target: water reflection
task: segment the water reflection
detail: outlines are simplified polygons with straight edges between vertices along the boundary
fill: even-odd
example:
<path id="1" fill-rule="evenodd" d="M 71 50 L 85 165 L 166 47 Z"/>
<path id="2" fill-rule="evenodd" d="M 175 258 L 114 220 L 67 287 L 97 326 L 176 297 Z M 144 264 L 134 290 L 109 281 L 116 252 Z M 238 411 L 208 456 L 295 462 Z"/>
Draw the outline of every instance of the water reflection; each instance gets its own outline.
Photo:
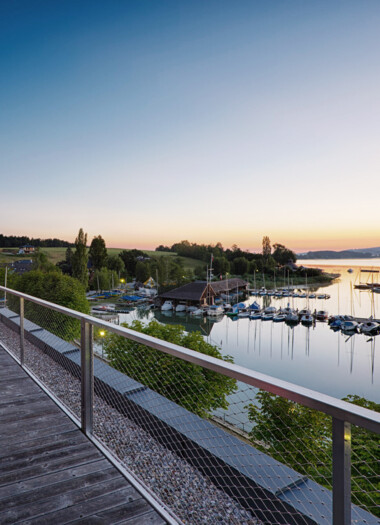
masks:
<path id="1" fill-rule="evenodd" d="M 199 331 L 205 336 L 209 336 L 213 327 L 217 322 L 221 322 L 223 318 L 197 317 L 193 316 L 184 312 L 163 311 L 158 310 L 154 310 L 153 313 L 154 318 L 161 322 L 169 324 L 178 325 L 182 325 L 187 332 L 192 332 Z"/>

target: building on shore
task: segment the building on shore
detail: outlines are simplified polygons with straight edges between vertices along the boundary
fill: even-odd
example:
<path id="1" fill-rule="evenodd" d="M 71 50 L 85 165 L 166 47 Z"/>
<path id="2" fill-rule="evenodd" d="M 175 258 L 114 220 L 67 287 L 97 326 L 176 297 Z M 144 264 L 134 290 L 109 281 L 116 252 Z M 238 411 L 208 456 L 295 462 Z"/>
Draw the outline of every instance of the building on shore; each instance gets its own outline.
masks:
<path id="1" fill-rule="evenodd" d="M 187 305 L 185 306 L 204 306 L 214 304 L 214 296 L 216 295 L 210 284 L 205 281 L 196 281 L 184 285 L 159 295 L 160 301 L 171 300 L 175 304 L 182 303 Z"/>
<path id="2" fill-rule="evenodd" d="M 213 305 L 215 298 L 222 296 L 223 294 L 230 295 L 246 291 L 248 287 L 248 283 L 242 279 L 236 278 L 231 278 L 231 279 L 212 282 L 208 283 L 205 281 L 195 281 L 161 294 L 159 296 L 161 303 L 167 300 L 171 300 L 176 305 L 180 303 L 189 306 L 195 306 L 199 307 Z"/>

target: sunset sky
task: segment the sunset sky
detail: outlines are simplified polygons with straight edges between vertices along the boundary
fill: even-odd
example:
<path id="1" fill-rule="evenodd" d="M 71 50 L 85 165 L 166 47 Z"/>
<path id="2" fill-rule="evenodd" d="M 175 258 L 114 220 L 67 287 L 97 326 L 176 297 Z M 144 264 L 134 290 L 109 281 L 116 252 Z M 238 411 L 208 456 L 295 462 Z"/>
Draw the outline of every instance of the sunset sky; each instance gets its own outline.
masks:
<path id="1" fill-rule="evenodd" d="M 2 0 L 0 7 L 0 233 L 73 240 L 81 226 L 91 238 L 101 233 L 109 246 L 150 248 L 186 239 L 193 242 L 221 243 L 226 247 L 236 243 L 243 248 L 260 249 L 263 234 L 298 251 L 380 246 L 380 3 L 372 0 L 341 1 L 167 0 L 104 1 Z"/>

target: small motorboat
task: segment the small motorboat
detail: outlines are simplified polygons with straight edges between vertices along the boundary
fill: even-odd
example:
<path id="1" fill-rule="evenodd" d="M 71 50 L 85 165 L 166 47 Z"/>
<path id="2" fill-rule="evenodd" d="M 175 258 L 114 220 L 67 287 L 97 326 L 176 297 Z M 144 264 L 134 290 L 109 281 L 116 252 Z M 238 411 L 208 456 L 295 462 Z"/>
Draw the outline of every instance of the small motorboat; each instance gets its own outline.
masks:
<path id="1" fill-rule="evenodd" d="M 264 321 L 273 320 L 273 318 L 275 314 L 273 313 L 263 313 L 261 316 L 261 320 Z"/>
<path id="2" fill-rule="evenodd" d="M 166 300 L 161 307 L 161 311 L 168 311 L 173 309 L 173 305 L 172 301 Z"/>
<path id="3" fill-rule="evenodd" d="M 294 312 L 294 311 L 292 312 L 288 312 L 290 313 L 286 314 L 286 320 L 285 318 L 286 323 L 293 324 L 298 324 L 299 320 L 299 317 L 298 312 Z"/>
<path id="4" fill-rule="evenodd" d="M 351 320 L 343 320 L 341 324 L 341 330 L 345 332 L 356 332 L 358 328 L 359 324 L 357 321 Z"/>
<path id="5" fill-rule="evenodd" d="M 190 313 L 195 311 L 199 309 L 195 306 L 188 306 L 187 308 L 187 312 L 189 312 Z"/>
<path id="6" fill-rule="evenodd" d="M 316 319 L 320 321 L 326 321 L 328 318 L 328 312 L 323 310 L 319 310 L 321 311 L 317 311 L 315 314 Z"/>
<path id="7" fill-rule="evenodd" d="M 185 312 L 187 308 L 185 304 L 183 304 L 179 303 L 179 305 L 178 303 L 175 309 L 176 312 Z"/>
<path id="8" fill-rule="evenodd" d="M 251 311 L 249 316 L 251 320 L 261 319 L 262 315 L 263 314 L 259 311 Z"/>
<path id="9" fill-rule="evenodd" d="M 359 324 L 358 328 L 361 333 L 372 334 L 376 333 L 380 328 L 380 324 L 374 321 L 370 320 L 366 321 L 366 322 Z"/>
<path id="10" fill-rule="evenodd" d="M 272 306 L 268 306 L 270 307 L 265 308 L 264 313 L 267 314 L 271 314 L 275 315 L 277 311 L 278 310 L 274 307 Z"/>
<path id="11" fill-rule="evenodd" d="M 219 316 L 224 315 L 224 309 L 222 306 L 212 305 L 207 309 L 207 315 L 212 317 L 216 316 L 215 317 Z"/>
<path id="12" fill-rule="evenodd" d="M 301 316 L 301 323 L 305 325 L 311 325 L 313 322 L 313 316 L 310 314 L 305 314 Z"/>
<path id="13" fill-rule="evenodd" d="M 286 320 L 287 316 L 287 314 L 283 313 L 279 313 L 273 316 L 273 322 L 284 322 Z"/>
<path id="14" fill-rule="evenodd" d="M 198 308 L 189 312 L 191 316 L 200 317 L 204 315 L 204 311 L 202 309 Z"/>

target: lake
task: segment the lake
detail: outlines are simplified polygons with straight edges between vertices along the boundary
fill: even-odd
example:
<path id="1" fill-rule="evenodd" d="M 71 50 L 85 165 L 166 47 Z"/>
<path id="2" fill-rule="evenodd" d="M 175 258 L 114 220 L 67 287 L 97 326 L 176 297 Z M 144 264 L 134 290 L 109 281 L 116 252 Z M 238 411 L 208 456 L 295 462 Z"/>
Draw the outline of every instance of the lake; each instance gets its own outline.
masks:
<path id="1" fill-rule="evenodd" d="M 231 355 L 235 363 L 246 367 L 335 397 L 341 398 L 349 394 L 355 394 L 380 403 L 380 358 L 376 344 L 380 348 L 380 337 L 370 337 L 363 334 L 355 334 L 351 337 L 339 332 L 333 332 L 327 323 L 317 322 L 315 326 L 307 327 L 300 324 L 294 327 L 281 323 L 242 318 L 234 320 L 226 316 L 217 321 L 208 318 L 194 319 L 190 315 L 167 312 L 135 311 L 127 315 L 121 314 L 120 321 L 130 321 L 137 318 L 148 320 L 156 318 L 161 322 L 180 324 L 187 330 L 200 330 L 208 342 L 217 345 L 224 355 Z M 380 294 L 355 289 L 354 284 L 361 282 L 378 282 L 380 273 L 361 273 L 361 268 L 376 269 L 380 270 L 380 259 L 361 260 L 302 260 L 303 266 L 316 266 L 341 275 L 333 284 L 317 287 L 309 286 L 310 290 L 324 291 L 332 296 L 329 300 L 309 299 L 309 310 L 326 310 L 331 314 L 351 314 L 363 317 L 375 316 L 380 319 Z M 233 424 L 243 426 L 247 424 L 243 408 L 252 397 L 252 389 L 244 385 L 239 385 L 239 391 L 231 397 L 229 409 L 225 415 L 220 414 Z M 261 304 L 286 307 L 288 303 L 296 308 L 305 308 L 308 300 L 300 298 L 252 297 L 247 300 L 247 304 L 256 300 Z M 347 272 L 348 268 L 353 268 L 353 273 Z"/>

